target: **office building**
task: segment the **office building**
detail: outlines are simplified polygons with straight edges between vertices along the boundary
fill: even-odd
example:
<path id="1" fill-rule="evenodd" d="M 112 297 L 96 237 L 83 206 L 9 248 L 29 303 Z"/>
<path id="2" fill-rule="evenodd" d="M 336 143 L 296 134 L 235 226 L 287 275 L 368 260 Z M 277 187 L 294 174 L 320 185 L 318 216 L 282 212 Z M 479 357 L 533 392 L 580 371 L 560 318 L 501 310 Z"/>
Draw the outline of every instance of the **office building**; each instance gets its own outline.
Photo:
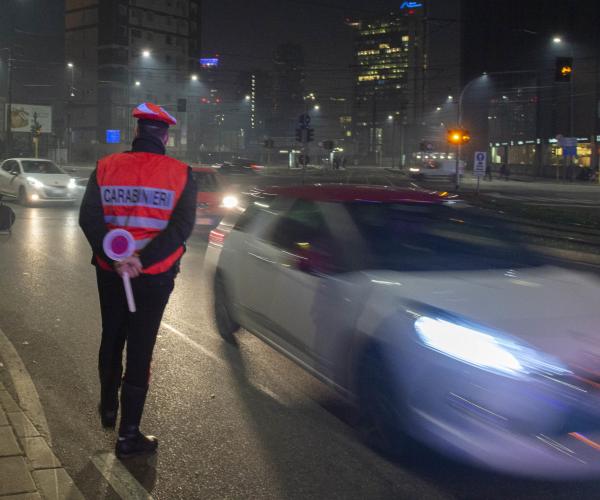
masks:
<path id="1" fill-rule="evenodd" d="M 402 2 L 398 10 L 388 14 L 349 22 L 356 29 L 355 50 L 355 83 L 354 104 L 352 116 L 354 141 L 358 154 L 366 161 L 379 163 L 386 157 L 396 158 L 404 165 L 419 148 L 424 140 L 441 142 L 442 130 L 446 125 L 436 114 L 441 102 L 452 101 L 459 87 L 460 35 L 459 27 L 460 5 L 457 0 L 443 2 Z"/>
<path id="2" fill-rule="evenodd" d="M 141 101 L 153 101 L 166 107 L 179 121 L 174 129 L 169 144 L 176 155 L 185 157 L 187 150 L 189 124 L 187 117 L 191 104 L 199 105 L 193 97 L 199 95 L 199 81 L 196 73 L 199 68 L 200 46 L 200 0 L 105 0 L 98 2 L 87 0 L 66 0 L 65 28 L 66 32 L 66 59 L 72 66 L 73 95 L 70 100 L 68 110 L 72 158 L 92 160 L 106 153 L 123 149 L 123 144 L 130 141 L 133 124 L 130 117 L 131 109 Z"/>
<path id="3" fill-rule="evenodd" d="M 68 91 L 68 75 L 64 63 L 64 17 L 62 6 L 42 0 L 30 0 L 26 2 L 7 1 L 1 3 L 0 27 L 0 156 L 27 155 L 49 156 L 56 159 L 62 147 L 64 127 L 64 105 Z M 11 106 L 12 124 L 11 132 L 7 129 L 9 101 Z M 39 130 L 35 135 L 32 130 Z"/>

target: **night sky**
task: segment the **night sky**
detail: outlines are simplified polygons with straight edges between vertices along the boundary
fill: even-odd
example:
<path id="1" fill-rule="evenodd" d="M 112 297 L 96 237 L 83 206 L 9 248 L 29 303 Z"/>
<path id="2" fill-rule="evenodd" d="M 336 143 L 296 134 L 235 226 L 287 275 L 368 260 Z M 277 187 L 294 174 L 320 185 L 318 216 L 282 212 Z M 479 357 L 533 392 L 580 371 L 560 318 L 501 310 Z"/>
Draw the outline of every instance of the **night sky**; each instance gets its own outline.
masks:
<path id="1" fill-rule="evenodd" d="M 204 12 L 202 46 L 204 55 L 220 54 L 222 61 L 222 71 L 233 75 L 242 70 L 260 68 L 268 70 L 272 69 L 272 56 L 277 45 L 286 42 L 298 43 L 304 47 L 307 70 L 306 90 L 315 90 L 326 97 L 347 94 L 353 86 L 349 75 L 349 66 L 352 62 L 352 45 L 354 30 L 343 22 L 346 17 L 355 18 L 373 13 L 391 11 L 398 8 L 400 1 L 380 0 L 361 1 L 357 0 L 205 0 L 202 7 Z"/>

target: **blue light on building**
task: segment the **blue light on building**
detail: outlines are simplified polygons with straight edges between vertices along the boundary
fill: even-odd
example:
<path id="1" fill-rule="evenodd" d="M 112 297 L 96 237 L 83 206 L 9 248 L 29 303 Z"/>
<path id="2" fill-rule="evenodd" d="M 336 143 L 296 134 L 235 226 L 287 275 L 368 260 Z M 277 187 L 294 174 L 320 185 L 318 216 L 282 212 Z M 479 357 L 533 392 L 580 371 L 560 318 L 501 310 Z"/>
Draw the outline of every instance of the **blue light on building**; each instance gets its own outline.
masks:
<path id="1" fill-rule="evenodd" d="M 414 9 L 423 7 L 423 3 L 412 1 L 405 1 L 400 5 L 400 10 L 410 9 Z"/>
<path id="2" fill-rule="evenodd" d="M 106 132 L 106 143 L 109 144 L 119 144 L 121 141 L 121 131 L 119 130 L 115 130 L 107 129 Z"/>
<path id="3" fill-rule="evenodd" d="M 219 59 L 217 58 L 201 58 L 199 61 L 201 66 L 206 68 L 211 67 L 217 67 L 219 64 Z"/>

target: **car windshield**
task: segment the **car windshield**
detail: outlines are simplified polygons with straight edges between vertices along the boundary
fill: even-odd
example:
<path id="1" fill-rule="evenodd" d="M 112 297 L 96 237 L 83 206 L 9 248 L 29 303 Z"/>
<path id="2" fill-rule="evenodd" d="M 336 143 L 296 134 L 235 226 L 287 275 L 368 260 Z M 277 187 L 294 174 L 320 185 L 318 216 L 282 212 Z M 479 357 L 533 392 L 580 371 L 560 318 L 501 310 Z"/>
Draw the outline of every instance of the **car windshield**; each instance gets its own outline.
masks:
<path id="1" fill-rule="evenodd" d="M 21 160 L 24 173 L 29 174 L 60 174 L 64 173 L 53 163 L 49 161 Z"/>
<path id="2" fill-rule="evenodd" d="M 523 247 L 517 239 L 501 229 L 497 221 L 467 209 L 455 209 L 445 206 L 390 203 L 350 203 L 347 207 L 371 254 L 370 267 L 402 271 L 429 271 L 476 270 L 518 268 L 541 265 L 541 259 Z"/>
<path id="3" fill-rule="evenodd" d="M 216 177 L 213 173 L 205 172 L 193 172 L 192 174 L 193 178 L 196 182 L 198 191 L 203 192 L 217 192 L 219 189 L 219 185 Z"/>

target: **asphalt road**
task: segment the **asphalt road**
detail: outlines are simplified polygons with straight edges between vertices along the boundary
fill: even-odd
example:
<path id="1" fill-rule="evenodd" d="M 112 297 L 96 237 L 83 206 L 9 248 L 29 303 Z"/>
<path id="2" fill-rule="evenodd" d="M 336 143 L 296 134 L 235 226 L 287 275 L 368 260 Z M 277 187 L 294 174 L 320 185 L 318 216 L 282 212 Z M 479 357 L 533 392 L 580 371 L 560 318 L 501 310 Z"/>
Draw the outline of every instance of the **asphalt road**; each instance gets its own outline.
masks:
<path id="1" fill-rule="evenodd" d="M 460 465 L 425 450 L 402 462 L 392 462 L 373 451 L 361 441 L 355 411 L 330 390 L 246 332 L 239 335 L 239 349 L 224 344 L 218 336 L 209 313 L 210 295 L 202 271 L 206 243 L 198 234 L 190 242 L 176 288 L 166 312 L 155 352 L 151 389 L 142 428 L 160 437 L 160 452 L 152 459 L 137 459 L 126 464 L 129 471 L 154 498 L 358 499 L 415 498 L 598 498 L 599 482 L 551 483 L 512 478 Z M 96 364 L 100 325 L 94 274 L 87 243 L 77 225 L 77 208 L 15 208 L 18 218 L 11 238 L 0 236 L 0 328 L 10 338 L 35 383 L 50 429 L 51 439 L 56 453 L 87 498 L 120 498 L 110 484 L 110 474 L 101 475 L 94 459 L 113 450 L 115 434 L 101 430 L 96 411 L 98 393 Z M 0 379 L 10 386 L 7 370 L 0 366 Z"/>

